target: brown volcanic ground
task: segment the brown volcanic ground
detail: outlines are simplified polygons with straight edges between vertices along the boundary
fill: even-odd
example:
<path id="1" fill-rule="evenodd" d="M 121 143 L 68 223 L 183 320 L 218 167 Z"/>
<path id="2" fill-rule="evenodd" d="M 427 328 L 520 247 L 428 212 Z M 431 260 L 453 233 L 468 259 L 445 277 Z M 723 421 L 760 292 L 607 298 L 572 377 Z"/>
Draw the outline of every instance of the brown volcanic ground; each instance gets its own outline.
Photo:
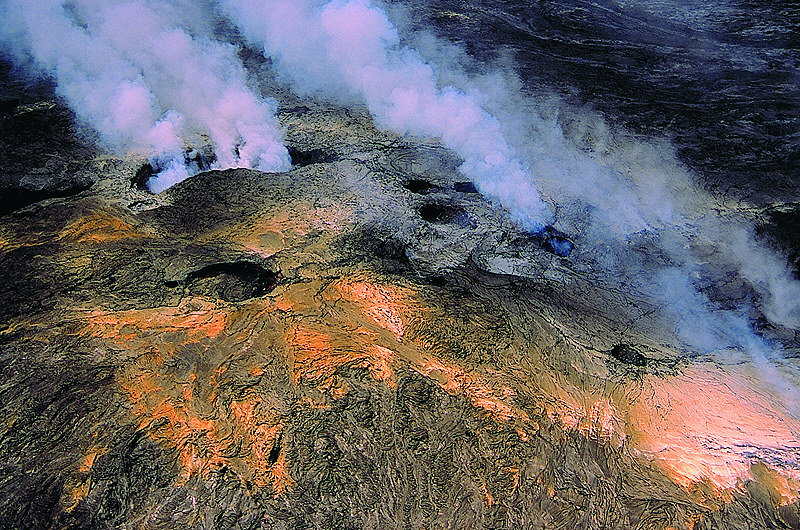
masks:
<path id="1" fill-rule="evenodd" d="M 290 528 L 799 528 L 798 423 L 748 364 L 721 365 L 704 358 L 687 359 L 649 301 L 604 279 L 578 249 L 570 258 L 556 257 L 463 182 L 454 157 L 434 142 L 397 137 L 376 131 L 366 113 L 284 97 L 280 116 L 289 133 L 296 169 L 284 175 L 242 170 L 207 171 L 155 197 L 131 184 L 142 161 L 101 156 L 75 139 L 69 114 L 44 91 L 28 90 L 2 104 L 5 193 L 14 199 L 0 225 L 0 522 L 3 528 Z"/>

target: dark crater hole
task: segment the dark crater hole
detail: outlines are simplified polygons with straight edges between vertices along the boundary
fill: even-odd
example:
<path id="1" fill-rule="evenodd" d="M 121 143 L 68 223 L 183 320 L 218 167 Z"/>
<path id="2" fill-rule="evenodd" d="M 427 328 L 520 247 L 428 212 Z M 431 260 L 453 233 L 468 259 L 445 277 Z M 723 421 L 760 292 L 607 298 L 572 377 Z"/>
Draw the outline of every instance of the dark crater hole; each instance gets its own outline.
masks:
<path id="1" fill-rule="evenodd" d="M 473 182 L 455 182 L 454 187 L 455 191 L 462 193 L 477 194 L 479 192 Z"/>
<path id="2" fill-rule="evenodd" d="M 615 359 L 623 363 L 640 367 L 646 366 L 648 362 L 648 358 L 646 357 L 632 346 L 627 344 L 616 344 L 608 353 Z"/>
<path id="3" fill-rule="evenodd" d="M 574 248 L 574 244 L 565 234 L 551 226 L 546 226 L 543 230 L 535 235 L 542 247 L 549 252 L 561 257 L 566 257 L 570 256 Z"/>
<path id="4" fill-rule="evenodd" d="M 800 229 L 800 204 L 796 204 L 791 210 L 785 211 L 777 211 L 769 212 L 765 219 L 768 221 L 757 229 L 760 234 L 766 234 L 789 255 L 788 256 L 795 266 L 795 275 L 800 278 Z"/>
<path id="5" fill-rule="evenodd" d="M 273 290 L 277 285 L 280 279 L 280 274 L 248 261 L 237 261 L 233 262 L 215 264 L 204 267 L 187 275 L 185 282 L 186 287 L 189 293 L 196 296 L 206 296 L 232 302 L 238 302 L 262 296 Z"/>
<path id="6" fill-rule="evenodd" d="M 343 263 L 353 264 L 358 263 L 372 263 L 382 271 L 400 272 L 409 270 L 410 262 L 407 253 L 405 243 L 397 238 L 396 234 L 388 233 L 381 228 L 369 227 L 342 237 L 336 244 L 336 248 L 344 258 Z"/>
<path id="7" fill-rule="evenodd" d="M 93 184 L 88 181 L 76 181 L 57 184 L 51 187 L 39 190 L 30 190 L 22 188 L 6 187 L 0 186 L 0 215 L 4 215 L 38 202 L 53 198 L 58 198 L 71 197 L 89 189 Z"/>
<path id="8" fill-rule="evenodd" d="M 216 156 L 210 148 L 203 149 L 187 149 L 184 153 L 184 163 L 189 169 L 190 174 L 193 174 L 210 170 L 216 160 Z M 131 180 L 131 187 L 142 190 L 149 191 L 147 184 L 149 180 L 165 169 L 172 160 L 153 159 L 141 166 Z"/>
<path id="9" fill-rule="evenodd" d="M 461 206 L 435 203 L 430 203 L 420 207 L 418 211 L 423 220 L 430 223 L 439 224 L 455 224 L 464 228 L 473 228 L 476 226 L 465 210 Z"/>
<path id="10" fill-rule="evenodd" d="M 283 433 L 281 432 L 278 436 L 273 445 L 268 456 L 268 463 L 273 466 L 279 459 L 282 447 L 282 443 Z"/>
<path id="11" fill-rule="evenodd" d="M 439 189 L 439 187 L 425 180 L 421 179 L 410 179 L 403 184 L 404 188 L 416 194 L 426 194 Z"/>

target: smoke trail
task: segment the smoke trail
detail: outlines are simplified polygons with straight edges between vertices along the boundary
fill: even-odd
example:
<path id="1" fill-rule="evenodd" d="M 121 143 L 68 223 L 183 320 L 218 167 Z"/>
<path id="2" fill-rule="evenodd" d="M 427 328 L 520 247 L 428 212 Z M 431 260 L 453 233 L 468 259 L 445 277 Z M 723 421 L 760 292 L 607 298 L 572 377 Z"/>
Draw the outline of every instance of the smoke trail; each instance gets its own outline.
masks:
<path id="1" fill-rule="evenodd" d="M 246 87 L 244 71 L 231 45 L 193 37 L 175 24 L 177 10 L 172 5 L 155 1 L 126 1 L 76 0 L 67 4 L 59 0 L 24 1 L 12 0 L 0 7 L 4 22 L 0 40 L 19 57 L 28 56 L 57 82 L 57 93 L 67 100 L 79 118 L 97 130 L 106 146 L 117 152 L 143 152 L 159 174 L 148 183 L 152 190 L 158 192 L 198 171 L 200 167 L 186 159 L 186 138 L 195 133 L 207 134 L 214 148 L 215 167 L 255 167 L 265 171 L 279 171 L 289 169 L 288 154 L 282 142 L 282 134 L 270 106 Z"/>
<path id="2" fill-rule="evenodd" d="M 383 11 L 366 0 L 332 1 L 318 9 L 308 0 L 223 0 L 223 9 L 249 40 L 264 46 L 266 51 L 303 91 L 321 91 L 358 98 L 366 103 L 379 124 L 399 132 L 437 137 L 464 160 L 461 173 L 473 180 L 480 191 L 502 203 L 523 225 L 532 230 L 541 230 L 551 219 L 551 213 L 534 185 L 534 179 L 503 135 L 500 122 L 480 105 L 479 99 L 452 86 L 440 88 L 435 70 L 414 50 L 400 45 L 398 33 Z"/>

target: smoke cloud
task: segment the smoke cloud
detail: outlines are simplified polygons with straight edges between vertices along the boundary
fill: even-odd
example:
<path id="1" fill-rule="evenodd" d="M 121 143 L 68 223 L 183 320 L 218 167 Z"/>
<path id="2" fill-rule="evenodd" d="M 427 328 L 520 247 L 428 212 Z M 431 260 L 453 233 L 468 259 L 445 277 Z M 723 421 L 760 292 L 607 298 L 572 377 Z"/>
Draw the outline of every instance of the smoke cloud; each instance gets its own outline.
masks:
<path id="1" fill-rule="evenodd" d="M 561 103 L 522 98 L 513 76 L 496 74 L 474 79 L 451 65 L 456 63 L 452 49 L 439 45 L 428 35 L 417 39 L 429 54 L 426 58 L 406 44 L 413 36 L 403 40 L 383 9 L 368 0 L 334 0 L 326 3 L 277 0 L 223 0 L 222 8 L 249 41 L 262 47 L 299 92 L 324 95 L 345 104 L 354 99 L 367 105 L 379 125 L 403 133 L 437 137 L 464 160 L 461 170 L 483 194 L 502 203 L 523 226 L 534 232 L 557 220 L 561 228 L 579 236 L 597 261 L 623 284 L 647 293 L 663 306 L 665 318 L 675 323 L 678 336 L 688 347 L 701 351 L 744 351 L 761 369 L 765 379 L 784 390 L 793 387 L 778 368 L 780 348 L 760 337 L 744 314 L 747 308 L 721 310 L 703 290 L 711 284 L 728 280 L 707 269 L 709 255 L 722 270 L 733 271 L 759 295 L 762 312 L 772 323 L 796 329 L 800 323 L 800 286 L 783 258 L 754 240 L 746 218 L 722 218 L 712 208 L 716 202 L 695 187 L 692 174 L 679 161 L 672 147 L 664 141 L 633 139 L 614 132 L 595 114 L 573 110 L 564 117 Z M 629 248 L 632 238 L 657 246 L 658 260 Z"/>
<path id="2" fill-rule="evenodd" d="M 186 159 L 187 139 L 194 134 L 207 135 L 215 153 L 214 167 L 252 167 L 267 171 L 282 171 L 290 167 L 280 128 L 268 103 L 248 89 L 244 70 L 232 45 L 194 36 L 179 25 L 194 25 L 193 31 L 201 31 L 199 23 L 192 24 L 186 14 L 198 14 L 189 6 L 157 1 L 45 0 L 34 2 L 11 0 L 0 6 L 0 14 L 4 21 L 1 38 L 4 45 L 20 58 L 30 57 L 41 70 L 55 78 L 58 93 L 71 105 L 79 119 L 96 129 L 106 147 L 120 153 L 139 152 L 148 156 L 158 173 L 148 184 L 156 193 L 184 179 L 201 168 Z"/>

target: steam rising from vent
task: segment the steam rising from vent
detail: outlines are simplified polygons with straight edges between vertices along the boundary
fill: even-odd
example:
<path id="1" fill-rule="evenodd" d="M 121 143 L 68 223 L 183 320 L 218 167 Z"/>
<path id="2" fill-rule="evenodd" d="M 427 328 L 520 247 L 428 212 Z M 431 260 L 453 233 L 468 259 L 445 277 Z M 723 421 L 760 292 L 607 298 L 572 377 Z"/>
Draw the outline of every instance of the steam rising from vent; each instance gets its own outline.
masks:
<path id="1" fill-rule="evenodd" d="M 223 9 L 249 40 L 260 45 L 296 83 L 301 90 L 348 94 L 364 101 L 380 125 L 398 132 L 437 137 L 464 160 L 460 172 L 473 180 L 482 193 L 501 202 L 527 228 L 539 232 L 551 219 L 551 213 L 534 185 L 534 177 L 522 163 L 502 132 L 500 122 L 482 107 L 478 97 L 451 86 L 440 88 L 436 72 L 416 51 L 400 45 L 397 31 L 384 12 L 366 0 L 331 1 L 318 10 L 309 0 L 223 0 Z"/>
<path id="2" fill-rule="evenodd" d="M 267 171 L 281 171 L 290 168 L 288 154 L 282 142 L 282 134 L 270 105 L 247 88 L 244 71 L 233 46 L 201 37 L 197 38 L 179 26 L 178 6 L 159 1 L 77 0 L 67 3 L 57 0 L 30 2 L 11 0 L 0 7 L 3 23 L 0 40 L 20 58 L 29 57 L 56 81 L 58 93 L 68 101 L 79 118 L 97 130 L 106 146 L 118 152 L 140 152 L 150 157 L 152 166 L 161 170 L 148 184 L 156 193 L 198 171 L 185 161 L 186 140 L 193 134 L 207 135 L 216 153 L 216 167 L 252 167 Z"/>

